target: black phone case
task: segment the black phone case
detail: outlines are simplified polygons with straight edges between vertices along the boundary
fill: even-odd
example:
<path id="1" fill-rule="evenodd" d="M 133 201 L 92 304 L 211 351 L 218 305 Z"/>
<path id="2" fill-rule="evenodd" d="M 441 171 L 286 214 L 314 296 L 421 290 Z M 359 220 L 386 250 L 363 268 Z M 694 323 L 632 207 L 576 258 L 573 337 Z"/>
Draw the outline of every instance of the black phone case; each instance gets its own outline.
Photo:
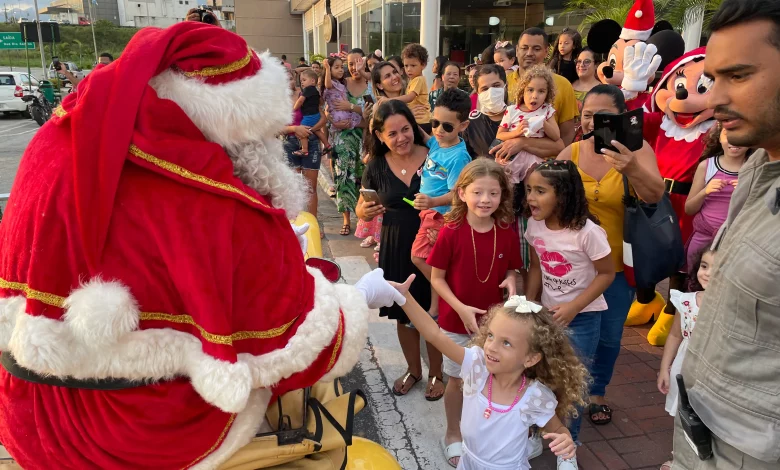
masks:
<path id="1" fill-rule="evenodd" d="M 611 141 L 615 140 L 626 146 L 630 151 L 636 151 L 642 148 L 643 144 L 643 108 L 638 109 L 621 114 L 614 114 L 598 113 L 594 115 L 594 132 L 593 130 L 595 148 L 597 152 L 604 148 L 617 152 L 619 151 L 611 145 Z"/>

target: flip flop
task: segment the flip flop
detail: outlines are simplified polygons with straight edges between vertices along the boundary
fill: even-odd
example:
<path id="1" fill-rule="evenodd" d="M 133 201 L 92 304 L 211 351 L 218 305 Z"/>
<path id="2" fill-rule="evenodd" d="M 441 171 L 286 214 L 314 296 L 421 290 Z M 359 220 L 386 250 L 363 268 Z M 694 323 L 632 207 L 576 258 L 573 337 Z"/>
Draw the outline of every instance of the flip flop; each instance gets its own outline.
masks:
<path id="1" fill-rule="evenodd" d="M 445 443 L 444 436 L 441 439 L 441 445 L 445 455 L 447 462 L 451 467 L 456 468 L 457 464 L 453 465 L 452 461 L 450 460 L 456 457 L 461 459 L 462 455 L 462 442 L 455 442 L 447 446 Z"/>
<path id="2" fill-rule="evenodd" d="M 443 387 L 443 383 L 441 378 L 434 376 L 429 376 L 429 383 L 425 393 L 425 399 L 432 402 L 440 400 L 444 395 L 444 390 L 442 390 L 442 394 L 437 396 L 431 396 L 431 392 L 433 392 L 433 387 L 436 386 L 437 382 Z"/>
<path id="3" fill-rule="evenodd" d="M 396 390 L 394 382 L 392 389 L 392 393 L 396 396 L 404 396 L 408 394 L 411 390 L 421 379 L 420 377 L 416 377 L 411 374 L 408 370 L 402 378 L 401 386 L 401 390 Z M 404 393 L 403 388 L 405 387 L 407 382 L 410 378 L 414 381 Z"/>
<path id="4" fill-rule="evenodd" d="M 588 413 L 590 421 L 595 425 L 605 425 L 611 422 L 612 418 L 612 411 L 610 407 L 606 405 L 591 403 L 588 407 Z M 596 415 L 600 413 L 608 416 L 600 419 L 593 418 Z"/>

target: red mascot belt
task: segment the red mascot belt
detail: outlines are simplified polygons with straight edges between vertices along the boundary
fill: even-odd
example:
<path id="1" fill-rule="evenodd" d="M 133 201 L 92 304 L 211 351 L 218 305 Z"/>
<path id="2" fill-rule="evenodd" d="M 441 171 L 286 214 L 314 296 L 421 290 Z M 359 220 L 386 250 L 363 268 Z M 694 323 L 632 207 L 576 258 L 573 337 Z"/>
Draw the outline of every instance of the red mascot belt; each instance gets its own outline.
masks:
<path id="1" fill-rule="evenodd" d="M 147 385 L 147 383 L 139 381 L 132 381 L 128 379 L 117 378 L 95 379 L 90 379 L 82 380 L 70 378 L 60 378 L 53 376 L 43 376 L 18 364 L 12 354 L 4 350 L 0 356 L 0 364 L 9 374 L 18 379 L 38 384 L 55 386 L 78 389 L 82 389 L 106 391 L 120 390 L 139 387 Z"/>

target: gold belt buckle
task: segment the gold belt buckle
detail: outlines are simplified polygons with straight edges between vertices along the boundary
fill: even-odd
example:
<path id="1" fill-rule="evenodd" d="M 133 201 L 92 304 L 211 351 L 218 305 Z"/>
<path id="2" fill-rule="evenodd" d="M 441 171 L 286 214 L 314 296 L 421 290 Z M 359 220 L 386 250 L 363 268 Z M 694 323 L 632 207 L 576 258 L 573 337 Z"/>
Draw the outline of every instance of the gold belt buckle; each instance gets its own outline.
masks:
<path id="1" fill-rule="evenodd" d="M 665 185 L 669 185 L 667 187 L 667 193 L 672 193 L 675 182 L 675 180 L 670 178 L 664 178 L 664 181 Z"/>

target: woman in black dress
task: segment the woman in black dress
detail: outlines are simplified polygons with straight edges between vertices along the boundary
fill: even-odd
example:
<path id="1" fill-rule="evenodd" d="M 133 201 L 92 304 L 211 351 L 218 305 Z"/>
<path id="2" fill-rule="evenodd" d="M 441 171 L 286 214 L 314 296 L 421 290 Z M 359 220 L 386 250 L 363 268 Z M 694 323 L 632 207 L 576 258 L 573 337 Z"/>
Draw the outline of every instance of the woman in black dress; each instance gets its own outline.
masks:
<path id="1" fill-rule="evenodd" d="M 412 245 L 420 225 L 419 212 L 402 199 L 414 200 L 420 188 L 420 170 L 426 159 L 428 151 L 412 113 L 405 103 L 398 100 L 389 100 L 378 107 L 373 119 L 373 131 L 369 145 L 370 159 L 361 179 L 363 189 L 371 189 L 377 192 L 380 203 L 366 201 L 361 194 L 356 209 L 357 216 L 363 220 L 368 221 L 381 214 L 383 218 L 381 237 L 382 241 L 379 256 L 379 267 L 384 270 L 385 279 L 402 283 L 411 273 L 417 276 L 409 291 L 426 311 L 430 305 L 430 284 L 411 262 Z M 380 309 L 380 315 L 397 321 L 397 330 L 400 344 L 408 365 L 408 371 L 394 382 L 393 392 L 397 395 L 405 395 L 422 377 L 419 331 L 410 327 L 408 318 L 398 305 Z M 430 366 L 430 373 L 425 395 L 428 400 L 438 400 L 443 396 L 444 388 L 442 382 L 442 355 L 432 345 L 427 344 Z"/>

